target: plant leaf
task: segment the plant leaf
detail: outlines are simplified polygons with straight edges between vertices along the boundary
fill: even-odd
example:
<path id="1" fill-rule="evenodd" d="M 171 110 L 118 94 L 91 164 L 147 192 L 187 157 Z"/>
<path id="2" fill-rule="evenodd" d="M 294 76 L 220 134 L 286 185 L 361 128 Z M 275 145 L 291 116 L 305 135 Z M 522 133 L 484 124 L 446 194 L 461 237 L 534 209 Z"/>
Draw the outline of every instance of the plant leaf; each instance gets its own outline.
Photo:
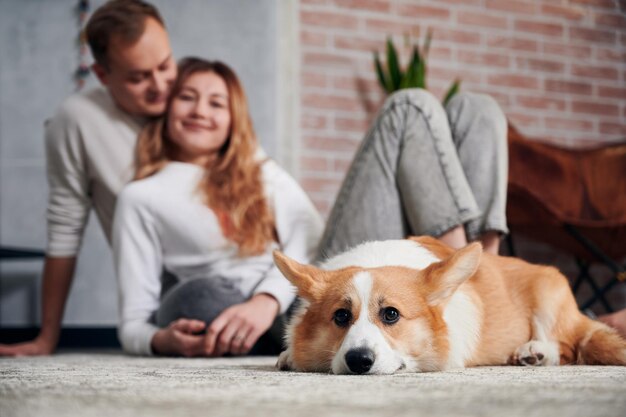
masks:
<path id="1" fill-rule="evenodd" d="M 425 59 L 429 52 L 431 42 L 432 38 L 432 29 L 428 28 L 422 51 L 424 59 Z"/>
<path id="2" fill-rule="evenodd" d="M 399 88 L 400 89 L 412 88 L 411 87 L 410 83 L 411 73 L 411 68 L 407 68 L 407 70 L 403 75 Z"/>
<path id="3" fill-rule="evenodd" d="M 419 52 L 419 48 L 416 46 L 414 46 L 411 60 L 407 68 L 407 70 L 403 78 L 403 88 L 415 88 L 419 87 L 418 82 L 418 77 L 419 67 L 421 59 Z"/>
<path id="4" fill-rule="evenodd" d="M 416 77 L 416 85 L 419 89 L 420 88 L 426 89 L 426 73 L 427 69 L 425 59 L 421 59 L 419 63 L 417 72 Z"/>
<path id="5" fill-rule="evenodd" d="M 443 100 L 443 105 L 445 106 L 454 95 L 457 94 L 460 88 L 461 81 L 457 78 L 453 83 L 446 94 Z"/>
<path id="6" fill-rule="evenodd" d="M 380 60 L 378 52 L 374 52 L 374 62 L 378 80 L 381 86 L 387 93 L 391 93 L 388 77 L 386 76 Z"/>
<path id="7" fill-rule="evenodd" d="M 402 77 L 402 73 L 399 67 L 398 57 L 396 49 L 392 41 L 391 36 L 387 40 L 387 64 L 389 75 L 390 85 L 392 89 L 391 91 L 394 91 L 400 88 Z"/>

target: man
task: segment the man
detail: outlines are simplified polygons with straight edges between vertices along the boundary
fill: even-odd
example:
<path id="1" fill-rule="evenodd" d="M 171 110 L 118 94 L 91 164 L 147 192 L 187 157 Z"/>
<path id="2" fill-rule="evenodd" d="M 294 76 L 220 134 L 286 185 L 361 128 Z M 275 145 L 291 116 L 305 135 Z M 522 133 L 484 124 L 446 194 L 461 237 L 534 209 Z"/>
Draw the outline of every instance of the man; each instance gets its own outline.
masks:
<path id="1" fill-rule="evenodd" d="M 48 245 L 43 274 L 42 319 L 41 333 L 34 340 L 16 345 L 0 345 L 0 355 L 45 355 L 53 352 L 58 341 L 65 304 L 73 277 L 76 260 L 89 211 L 93 207 L 110 242 L 112 220 L 117 194 L 132 177 L 134 148 L 137 136 L 143 125 L 149 118 L 161 115 L 165 110 L 169 90 L 176 77 L 177 66 L 173 58 L 167 31 L 156 7 L 139 0 L 112 0 L 96 10 L 86 26 L 87 39 L 96 63 L 91 67 L 103 86 L 68 98 L 53 118 L 46 123 L 46 147 L 50 194 L 48 208 Z"/>

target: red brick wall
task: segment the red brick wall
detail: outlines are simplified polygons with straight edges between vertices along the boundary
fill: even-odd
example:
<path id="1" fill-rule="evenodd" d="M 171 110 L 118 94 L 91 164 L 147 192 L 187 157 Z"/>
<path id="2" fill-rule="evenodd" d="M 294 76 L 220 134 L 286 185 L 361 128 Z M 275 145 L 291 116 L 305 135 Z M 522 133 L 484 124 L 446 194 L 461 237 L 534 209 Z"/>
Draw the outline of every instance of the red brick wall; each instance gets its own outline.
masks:
<path id="1" fill-rule="evenodd" d="M 588 142 L 609 142 L 626 139 L 626 0 L 300 0 L 301 80 L 301 125 L 302 137 L 301 182 L 323 214 L 327 214 L 355 150 L 384 96 L 377 83 L 372 64 L 372 50 L 383 51 L 386 35 L 392 35 L 397 46 L 404 46 L 407 34 L 421 43 L 428 27 L 434 30 L 429 62 L 428 87 L 440 98 L 455 77 L 461 77 L 463 89 L 493 94 L 511 121 L 526 135 L 572 147 L 581 146 Z M 405 47 L 403 63 L 407 60 L 409 49 Z"/>

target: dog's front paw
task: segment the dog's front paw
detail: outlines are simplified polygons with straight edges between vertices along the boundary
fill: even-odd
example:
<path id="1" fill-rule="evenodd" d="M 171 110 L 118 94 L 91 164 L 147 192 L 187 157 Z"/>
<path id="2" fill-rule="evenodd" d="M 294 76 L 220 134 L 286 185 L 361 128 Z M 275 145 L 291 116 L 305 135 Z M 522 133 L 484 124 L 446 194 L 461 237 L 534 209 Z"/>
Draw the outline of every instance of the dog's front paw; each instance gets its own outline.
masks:
<path id="1" fill-rule="evenodd" d="M 288 349 L 280 353 L 276 366 L 279 370 L 284 371 L 289 371 L 293 369 L 294 369 L 290 349 Z"/>
<path id="2" fill-rule="evenodd" d="M 531 341 L 519 347 L 508 362 L 514 365 L 533 366 L 553 366 L 559 364 L 559 353 L 557 344 L 553 342 Z"/>

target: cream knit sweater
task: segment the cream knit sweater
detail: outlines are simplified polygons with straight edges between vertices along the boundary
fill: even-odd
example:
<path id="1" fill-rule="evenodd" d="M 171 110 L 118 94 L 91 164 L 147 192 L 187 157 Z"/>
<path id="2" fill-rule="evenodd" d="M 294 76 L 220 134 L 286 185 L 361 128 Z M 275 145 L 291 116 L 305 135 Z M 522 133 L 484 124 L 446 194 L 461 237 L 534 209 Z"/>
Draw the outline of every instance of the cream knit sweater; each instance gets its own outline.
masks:
<path id="1" fill-rule="evenodd" d="M 48 236 L 47 255 L 54 257 L 74 257 L 78 252 L 90 209 L 94 209 L 107 238 L 110 242 L 112 221 L 117 194 L 132 177 L 134 172 L 133 159 L 136 140 L 144 121 L 134 118 L 118 108 L 105 88 L 97 88 L 71 96 L 63 102 L 56 114 L 46 122 L 46 147 L 49 190 L 48 217 Z"/>

